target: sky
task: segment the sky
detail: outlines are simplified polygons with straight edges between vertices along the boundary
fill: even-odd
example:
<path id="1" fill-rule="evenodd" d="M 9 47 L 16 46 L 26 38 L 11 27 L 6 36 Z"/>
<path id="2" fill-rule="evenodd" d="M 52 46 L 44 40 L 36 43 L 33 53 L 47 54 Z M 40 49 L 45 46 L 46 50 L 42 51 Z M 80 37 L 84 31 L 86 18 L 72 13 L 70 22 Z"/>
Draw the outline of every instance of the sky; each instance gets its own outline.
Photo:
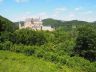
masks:
<path id="1" fill-rule="evenodd" d="M 52 18 L 60 20 L 68 21 L 73 20 L 79 20 L 91 22 L 96 21 L 96 0 L 0 0 L 0 15 L 5 17 L 11 20 L 12 21 L 16 22 L 17 21 L 25 20 L 27 18 L 38 18 L 40 17 L 41 19 Z"/>

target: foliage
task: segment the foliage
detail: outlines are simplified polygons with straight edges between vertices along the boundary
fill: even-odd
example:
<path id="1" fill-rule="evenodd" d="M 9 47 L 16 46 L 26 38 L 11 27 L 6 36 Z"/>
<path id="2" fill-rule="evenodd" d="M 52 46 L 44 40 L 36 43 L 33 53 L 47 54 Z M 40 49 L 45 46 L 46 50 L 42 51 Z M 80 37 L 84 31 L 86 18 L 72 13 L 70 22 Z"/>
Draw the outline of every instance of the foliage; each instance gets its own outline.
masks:
<path id="1" fill-rule="evenodd" d="M 96 30 L 93 26 L 89 25 L 87 26 L 85 26 L 78 28 L 78 36 L 76 40 L 76 43 L 75 52 L 81 56 L 88 59 L 92 61 L 96 61 L 96 31 L 94 30 Z"/>
<path id="2" fill-rule="evenodd" d="M 75 20 L 69 21 L 65 21 L 57 20 L 49 18 L 48 19 L 44 19 L 43 21 L 43 25 L 47 26 L 45 25 L 49 26 L 53 26 L 51 27 L 58 29 L 56 28 L 63 27 L 64 27 L 64 30 L 68 31 L 72 29 L 72 26 L 80 27 L 78 26 L 82 25 L 93 24 L 95 23 L 90 23 L 88 22 Z"/>
<path id="3" fill-rule="evenodd" d="M 53 52 L 51 48 L 51 50 L 44 48 L 46 46 L 29 46 L 25 45 L 27 46 L 20 44 L 21 45 L 16 44 L 12 46 L 11 47 L 12 44 L 7 42 L 3 45 L 4 47 L 6 43 L 6 47 L 8 47 L 8 51 L 9 50 L 13 52 L 22 53 L 28 56 L 30 55 L 31 56 L 32 55 L 36 57 L 44 59 L 44 60 L 52 62 L 58 65 L 59 63 L 59 68 L 61 68 L 62 69 L 65 64 L 68 68 L 70 68 L 76 70 L 77 68 L 77 72 L 79 68 L 80 71 L 89 72 L 95 72 L 96 70 L 95 65 L 96 67 L 96 64 L 94 64 L 95 62 L 94 63 L 90 63 L 89 61 L 84 59 L 80 57 L 76 57 L 75 55 L 75 57 L 71 57 L 68 55 L 67 54 L 59 55 L 58 52 L 54 52 L 54 49 Z M 6 49 L 1 49 L 4 50 Z M 2 48 L 4 48 L 3 46 Z"/>
<path id="4" fill-rule="evenodd" d="M 66 72 L 64 71 L 69 72 L 94 72 L 96 71 L 95 67 L 94 69 L 96 63 L 89 63 L 91 62 L 84 60 L 86 59 L 83 59 L 76 57 L 71 58 L 67 56 L 61 57 L 63 58 L 59 57 L 59 61 L 63 61 L 61 62 L 65 64 L 63 67 L 62 65 L 60 66 L 58 62 L 58 64 L 54 64 L 48 61 L 45 61 L 41 59 L 39 59 L 33 56 L 26 56 L 20 53 L 18 54 L 19 53 L 15 53 L 7 51 L 0 51 L 0 71 L 3 72 L 19 72 L 17 71 L 22 72 Z"/>
<path id="5" fill-rule="evenodd" d="M 52 26 L 53 27 L 57 27 L 61 25 L 63 24 L 63 22 L 62 21 L 49 18 L 50 19 L 44 19 L 43 21 L 43 25 Z M 60 24 L 60 25 L 59 25 L 59 24 Z"/>
<path id="6" fill-rule="evenodd" d="M 13 32 L 14 30 L 14 23 L 7 19 L 1 16 L 0 17 L 0 32 L 4 31 Z"/>
<path id="7" fill-rule="evenodd" d="M 30 29 L 22 29 L 20 30 L 16 30 L 13 34 L 11 41 L 14 43 L 20 44 L 21 42 L 21 44 L 32 45 L 41 45 L 47 42 L 47 41 L 45 37 L 43 32 L 39 31 L 34 31 Z"/>
<path id="8" fill-rule="evenodd" d="M 36 57 L 31 56 L 29 57 L 22 54 L 13 53 L 13 52 L 4 51 L 0 51 L 0 72 L 60 72 L 56 65 L 52 63 L 44 61 L 44 60 L 36 58 Z"/>
<path id="9" fill-rule="evenodd" d="M 13 43 L 9 41 L 5 41 L 5 42 L 0 43 L 0 50 L 10 50 L 12 48 L 13 44 Z"/>
<path id="10" fill-rule="evenodd" d="M 0 39 L 1 42 L 7 41 L 11 41 L 10 40 L 12 36 L 12 33 L 10 32 L 1 32 Z"/>

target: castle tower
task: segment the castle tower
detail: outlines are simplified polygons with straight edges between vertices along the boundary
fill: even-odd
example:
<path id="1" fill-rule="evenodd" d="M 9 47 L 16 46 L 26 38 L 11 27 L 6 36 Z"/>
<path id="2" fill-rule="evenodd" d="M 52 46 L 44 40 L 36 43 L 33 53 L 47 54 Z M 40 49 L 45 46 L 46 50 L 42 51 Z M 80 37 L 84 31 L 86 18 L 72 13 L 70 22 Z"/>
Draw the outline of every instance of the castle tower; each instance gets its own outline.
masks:
<path id="1" fill-rule="evenodd" d="M 42 24 L 42 20 L 41 22 L 40 18 L 35 19 L 37 18 L 33 19 L 34 18 L 27 18 L 29 19 L 26 19 L 24 24 L 25 28 L 31 28 L 35 30 L 41 30 L 41 28 L 43 25 Z"/>
<path id="2" fill-rule="evenodd" d="M 23 28 L 21 26 L 20 20 L 19 22 L 19 29 Z"/>

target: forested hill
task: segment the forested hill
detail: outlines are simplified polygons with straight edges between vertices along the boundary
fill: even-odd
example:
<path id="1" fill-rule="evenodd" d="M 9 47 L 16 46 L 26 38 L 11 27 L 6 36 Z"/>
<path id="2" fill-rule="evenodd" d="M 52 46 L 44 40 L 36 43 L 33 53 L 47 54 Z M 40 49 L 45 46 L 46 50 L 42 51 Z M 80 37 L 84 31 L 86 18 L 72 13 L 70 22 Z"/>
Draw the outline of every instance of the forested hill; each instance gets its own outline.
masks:
<path id="1" fill-rule="evenodd" d="M 49 26 L 56 27 L 63 25 L 63 22 L 62 21 L 49 18 L 48 19 L 44 19 L 43 21 L 43 25 L 47 26 L 45 25 Z"/>
<path id="2" fill-rule="evenodd" d="M 6 18 L 5 18 L 1 16 L 0 17 L 0 32 L 3 31 L 8 31 L 12 32 L 15 28 L 14 23 Z"/>
<path id="3" fill-rule="evenodd" d="M 43 21 L 43 25 L 46 26 L 50 26 L 54 28 L 63 27 L 67 27 L 68 28 L 72 26 L 72 25 L 76 25 L 76 26 L 80 25 L 89 24 L 96 24 L 96 22 L 91 23 L 93 22 L 80 21 L 78 20 L 67 21 L 63 21 L 50 18 L 46 18 L 48 19 L 41 20 Z M 15 22 L 15 26 L 18 27 L 19 26 L 19 22 Z M 24 24 L 24 21 L 20 21 L 21 24 Z"/>
<path id="4" fill-rule="evenodd" d="M 43 21 L 43 25 L 46 26 L 52 26 L 53 28 L 64 27 L 69 29 L 69 28 L 73 26 L 71 25 L 77 25 L 75 26 L 79 25 L 90 24 L 96 24 L 96 22 L 90 23 L 92 22 L 80 21 L 76 20 L 68 21 L 63 21 L 50 18 L 42 20 Z M 14 22 L 14 23 L 6 18 L 5 18 L 1 16 L 0 17 L 0 31 L 13 31 L 14 29 L 18 29 L 19 25 L 19 22 Z M 23 21 L 21 21 L 21 24 L 25 22 Z"/>
<path id="5" fill-rule="evenodd" d="M 54 20 L 56 19 L 47 18 L 49 19 L 44 19 L 43 21 L 43 25 L 49 25 L 47 26 L 57 27 L 69 25 L 72 26 L 70 25 L 75 25 L 88 24 L 93 24 L 91 22 L 81 21 L 76 20 L 68 21 Z"/>

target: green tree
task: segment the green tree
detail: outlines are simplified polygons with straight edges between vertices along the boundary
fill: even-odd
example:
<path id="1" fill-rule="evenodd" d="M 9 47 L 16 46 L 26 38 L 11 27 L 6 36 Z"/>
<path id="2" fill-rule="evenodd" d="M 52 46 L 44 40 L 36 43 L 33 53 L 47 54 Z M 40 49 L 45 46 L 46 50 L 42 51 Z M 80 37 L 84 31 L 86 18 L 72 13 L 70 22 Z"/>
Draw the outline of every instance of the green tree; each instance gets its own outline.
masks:
<path id="1" fill-rule="evenodd" d="M 30 29 L 23 29 L 19 30 L 16 30 L 13 34 L 12 38 L 11 39 L 12 42 L 15 43 L 19 44 L 22 43 L 20 44 L 33 45 L 41 45 L 47 42 L 46 38 L 43 32 L 41 31 L 34 31 Z"/>
<path id="2" fill-rule="evenodd" d="M 14 24 L 14 23 L 7 19 L 1 16 L 0 17 L 0 42 L 8 41 L 10 38 L 11 33 L 15 31 Z"/>
<path id="3" fill-rule="evenodd" d="M 78 29 L 78 36 L 76 40 L 75 53 L 76 53 L 85 58 L 90 60 L 91 61 L 96 61 L 96 30 L 95 32 L 96 29 L 91 25 L 85 25 L 79 28 Z"/>
<path id="4" fill-rule="evenodd" d="M 13 32 L 15 30 L 14 27 L 14 23 L 7 19 L 1 16 L 0 17 L 0 32 L 5 31 L 9 32 Z"/>

